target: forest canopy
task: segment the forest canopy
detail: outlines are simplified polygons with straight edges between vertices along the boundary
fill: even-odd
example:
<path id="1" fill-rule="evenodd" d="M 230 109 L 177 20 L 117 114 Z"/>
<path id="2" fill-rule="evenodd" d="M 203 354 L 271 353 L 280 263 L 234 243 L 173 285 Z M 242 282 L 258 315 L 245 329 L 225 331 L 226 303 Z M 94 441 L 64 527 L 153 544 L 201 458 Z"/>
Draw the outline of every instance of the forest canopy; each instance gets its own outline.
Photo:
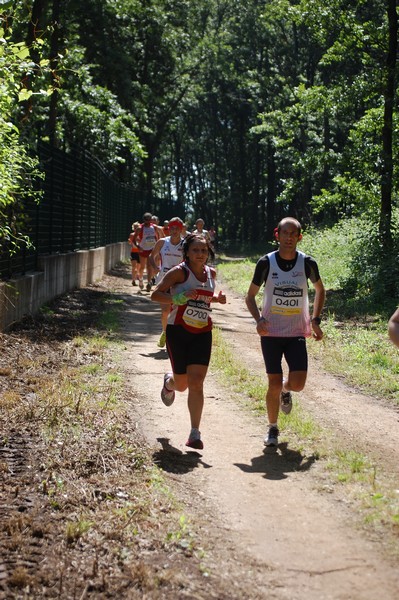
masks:
<path id="1" fill-rule="evenodd" d="M 3 215 L 2 236 L 10 234 L 7 207 L 14 205 L 14 211 L 32 189 L 32 177 L 36 177 L 35 148 L 38 138 L 67 149 L 76 143 L 92 153 L 119 182 L 172 201 L 184 219 L 199 215 L 223 233 L 223 238 L 241 246 L 254 244 L 262 237 L 269 239 L 277 220 L 291 213 L 308 225 L 334 224 L 344 217 L 367 215 L 380 234 L 375 243 L 395 248 L 398 183 L 397 9 L 395 0 L 201 0 L 195 3 L 190 0 L 0 0 L 3 27 L 0 44 L 1 168 L 2 187 L 0 205 Z"/>

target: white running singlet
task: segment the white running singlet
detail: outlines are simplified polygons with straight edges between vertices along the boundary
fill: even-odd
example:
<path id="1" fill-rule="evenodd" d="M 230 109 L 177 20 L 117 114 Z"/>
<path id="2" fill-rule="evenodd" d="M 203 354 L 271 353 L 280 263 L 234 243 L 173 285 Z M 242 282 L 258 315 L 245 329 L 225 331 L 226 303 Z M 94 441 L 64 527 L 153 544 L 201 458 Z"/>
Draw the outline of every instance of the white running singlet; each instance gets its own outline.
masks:
<path id="1" fill-rule="evenodd" d="M 172 304 L 171 311 L 168 317 L 168 324 L 175 325 L 181 325 L 190 332 L 197 333 L 208 331 L 212 328 L 211 311 L 211 301 L 214 293 L 215 283 L 211 270 L 206 264 L 204 268 L 207 276 L 206 282 L 202 282 L 196 278 L 187 264 L 183 261 L 182 265 L 184 269 L 188 274 L 187 279 L 182 283 L 177 284 L 171 288 L 171 296 L 187 291 L 196 289 L 198 296 L 195 300 L 189 299 L 186 304 L 178 306 Z"/>
<path id="2" fill-rule="evenodd" d="M 268 321 L 268 336 L 277 337 L 310 337 L 311 333 L 310 322 L 307 279 L 305 271 L 305 253 L 297 252 L 297 259 L 293 268 L 287 272 L 280 269 L 276 259 L 276 251 L 267 255 L 269 259 L 270 267 L 264 290 L 262 316 Z"/>

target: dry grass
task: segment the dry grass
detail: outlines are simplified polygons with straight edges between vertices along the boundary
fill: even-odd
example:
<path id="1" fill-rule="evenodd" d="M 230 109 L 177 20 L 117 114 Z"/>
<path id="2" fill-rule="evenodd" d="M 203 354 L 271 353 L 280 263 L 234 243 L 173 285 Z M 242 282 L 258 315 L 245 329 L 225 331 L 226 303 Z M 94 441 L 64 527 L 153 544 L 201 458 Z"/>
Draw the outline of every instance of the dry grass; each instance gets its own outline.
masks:
<path id="1" fill-rule="evenodd" d="M 184 537 L 181 533 L 182 510 L 159 471 L 152 463 L 152 457 L 135 426 L 130 397 L 117 370 L 118 343 L 113 335 L 98 331 L 92 319 L 85 325 L 80 317 L 78 338 L 71 337 L 63 316 L 68 299 L 63 299 L 37 321 L 24 321 L 11 334 L 2 336 L 0 395 L 0 467 L 3 477 L 0 501 L 0 547 L 7 551 L 4 563 L 8 577 L 0 582 L 0 590 L 8 599 L 19 598 L 20 589 L 30 590 L 31 597 L 83 598 L 90 592 L 90 597 L 134 598 L 146 593 L 148 598 L 178 598 L 183 590 L 199 590 L 210 585 L 208 597 L 213 597 L 212 586 L 201 572 L 202 551 L 196 547 L 194 527 L 185 521 Z M 76 292 L 93 313 L 93 293 Z M 57 590 L 54 596 L 46 596 L 47 589 Z M 99 301 L 97 309 L 101 315 L 102 305 Z"/>

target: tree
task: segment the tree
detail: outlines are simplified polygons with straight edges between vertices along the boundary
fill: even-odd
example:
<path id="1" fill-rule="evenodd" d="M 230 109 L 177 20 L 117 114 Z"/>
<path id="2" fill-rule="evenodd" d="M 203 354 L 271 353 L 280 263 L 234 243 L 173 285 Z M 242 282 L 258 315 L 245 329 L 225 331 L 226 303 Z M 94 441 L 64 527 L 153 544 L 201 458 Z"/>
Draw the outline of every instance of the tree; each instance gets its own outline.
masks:
<path id="1" fill-rule="evenodd" d="M 10 39 L 10 35 L 8 22 L 9 16 L 7 10 L 12 4 L 3 2 L 3 13 L 0 17 L 0 126 L 0 242 L 1 250 L 7 249 L 12 252 L 22 245 L 29 245 L 29 240 L 24 232 L 25 217 L 23 203 L 27 197 L 38 196 L 34 190 L 34 180 L 39 174 L 37 168 L 37 160 L 31 155 L 28 145 L 22 141 L 19 128 L 11 121 L 14 108 L 22 94 L 21 85 L 21 77 L 27 70 L 29 63 L 29 49 L 23 41 L 14 43 Z"/>
<path id="2" fill-rule="evenodd" d="M 391 247 L 392 196 L 393 180 L 393 124 L 394 102 L 396 94 L 396 69 L 398 45 L 398 20 L 396 4 L 396 0 L 387 0 L 388 38 L 388 48 L 386 57 L 385 80 L 383 84 L 384 108 L 382 135 L 381 201 L 380 220 L 380 233 L 386 244 L 388 244 L 388 251 Z"/>

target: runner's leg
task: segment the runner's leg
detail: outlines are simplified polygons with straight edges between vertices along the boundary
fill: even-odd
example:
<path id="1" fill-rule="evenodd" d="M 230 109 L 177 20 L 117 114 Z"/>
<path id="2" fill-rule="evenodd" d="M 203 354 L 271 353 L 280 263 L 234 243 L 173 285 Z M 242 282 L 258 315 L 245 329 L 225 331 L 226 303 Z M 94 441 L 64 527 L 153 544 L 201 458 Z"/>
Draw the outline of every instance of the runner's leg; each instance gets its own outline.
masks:
<path id="1" fill-rule="evenodd" d="M 181 392 L 183 392 L 188 388 L 187 374 L 173 374 L 173 375 L 168 381 L 167 386 L 169 389 Z"/>
<path id="2" fill-rule="evenodd" d="M 287 378 L 284 382 L 284 391 L 291 391 L 298 392 L 303 390 L 305 386 L 307 377 L 307 371 L 290 371 Z"/>
<path id="3" fill-rule="evenodd" d="M 168 316 L 170 312 L 170 305 L 161 305 L 161 316 L 162 330 L 165 331 L 166 331 Z"/>
<path id="4" fill-rule="evenodd" d="M 139 274 L 139 283 L 141 290 L 144 286 L 143 285 L 143 281 L 144 271 L 146 266 L 147 260 L 147 258 L 142 254 L 140 255 Z"/>
<path id="5" fill-rule="evenodd" d="M 199 429 L 204 403 L 204 397 L 203 386 L 208 367 L 204 365 L 197 365 L 193 364 L 187 366 L 188 394 L 188 407 L 190 415 L 191 427 L 194 428 Z"/>
<path id="6" fill-rule="evenodd" d="M 280 395 L 282 388 L 282 373 L 277 373 L 275 374 L 268 374 L 268 389 L 266 395 L 266 405 L 269 423 L 276 424 L 278 420 L 279 411 L 280 403 Z"/>

